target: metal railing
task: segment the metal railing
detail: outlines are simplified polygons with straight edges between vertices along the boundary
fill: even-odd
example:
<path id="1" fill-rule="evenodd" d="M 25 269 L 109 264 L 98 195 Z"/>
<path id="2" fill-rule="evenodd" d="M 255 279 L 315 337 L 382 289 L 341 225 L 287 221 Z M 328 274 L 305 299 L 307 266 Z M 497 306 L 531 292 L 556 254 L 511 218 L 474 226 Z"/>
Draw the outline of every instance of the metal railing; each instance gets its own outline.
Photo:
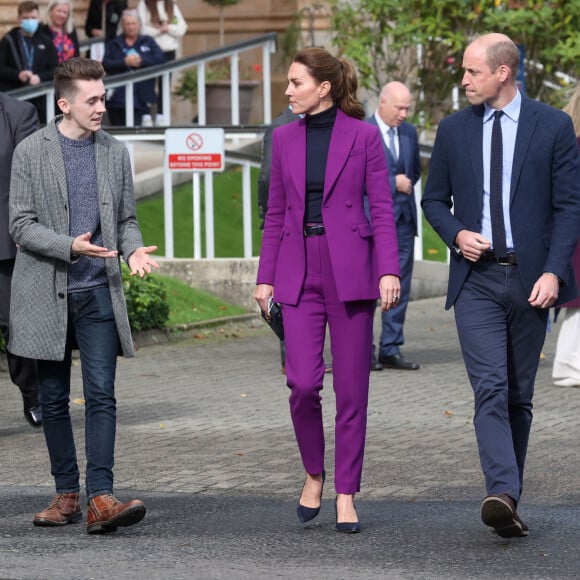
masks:
<path id="1" fill-rule="evenodd" d="M 135 83 L 146 80 L 161 77 L 163 98 L 165 103 L 171 102 L 171 74 L 197 66 L 198 112 L 198 125 L 206 125 L 206 67 L 208 63 L 226 58 L 230 58 L 232 125 L 238 125 L 240 117 L 239 88 L 240 83 L 239 64 L 239 54 L 262 47 L 262 64 L 261 68 L 263 93 L 263 124 L 270 124 L 272 119 L 271 104 L 271 54 L 276 51 L 276 33 L 268 33 L 251 39 L 239 42 L 184 58 L 139 70 L 105 77 L 104 82 L 106 89 L 124 88 L 126 92 L 126 126 L 134 127 L 134 111 L 133 88 Z M 55 113 L 55 102 L 53 82 L 45 82 L 35 86 L 8 91 L 12 96 L 24 100 L 44 96 L 46 100 L 47 119 L 51 119 Z M 167 123 L 171 125 L 171 111 L 169 107 L 165 115 Z"/>
<path id="2" fill-rule="evenodd" d="M 257 139 L 261 137 L 272 119 L 271 104 L 271 93 L 270 56 L 276 49 L 276 33 L 268 33 L 254 38 L 146 69 L 105 77 L 105 87 L 109 89 L 125 87 L 127 128 L 116 127 L 107 129 L 127 144 L 134 164 L 134 143 L 142 141 L 165 143 L 165 131 L 159 128 L 135 129 L 133 110 L 133 83 L 161 76 L 164 102 L 170 102 L 170 78 L 173 73 L 197 66 L 198 112 L 198 125 L 206 125 L 205 72 L 208 63 L 230 57 L 232 92 L 232 125 L 224 127 L 226 141 L 239 142 L 244 139 Z M 264 99 L 263 124 L 250 127 L 239 126 L 239 54 L 258 47 L 262 47 L 262 80 Z M 226 164 L 242 166 L 243 258 L 253 257 L 252 230 L 251 167 L 259 167 L 259 161 L 254 157 L 227 149 L 225 155 Z M 194 172 L 192 178 L 193 184 L 194 208 L 200 208 L 200 180 L 202 173 L 204 178 L 205 232 L 205 258 L 213 258 L 214 254 L 213 177 L 213 172 Z M 52 83 L 44 83 L 35 87 L 29 87 L 9 92 L 16 98 L 27 99 L 44 95 L 46 99 L 47 118 L 53 117 L 55 101 Z M 193 214 L 193 258 L 202 259 L 201 226 L 201 210 Z M 173 258 L 173 218 L 170 212 L 166 212 L 164 221 L 166 257 Z M 164 171 L 164 199 L 167 206 L 172 206 L 172 172 Z M 415 241 L 415 260 L 423 260 L 423 238 L 420 218 L 418 235 Z M 422 192 L 421 182 L 415 186 L 414 193 L 419 209 Z M 421 145 L 421 157 L 430 157 L 430 146 Z M 166 115 L 167 123 L 171 126 L 171 116 L 169 110 Z M 87 46 L 98 43 L 99 38 L 87 42 Z"/>
<path id="3" fill-rule="evenodd" d="M 226 139 L 259 138 L 272 121 L 271 100 L 271 54 L 276 51 L 276 33 L 268 33 L 249 40 L 235 43 L 191 56 L 141 70 L 105 77 L 104 82 L 106 89 L 124 88 L 126 92 L 125 108 L 127 129 L 107 128 L 127 144 L 134 163 L 134 142 L 141 140 L 166 142 L 164 130 L 149 130 L 141 129 L 136 134 L 134 126 L 134 114 L 133 85 L 141 81 L 161 77 L 164 102 L 171 102 L 171 74 L 197 66 L 198 125 L 206 125 L 206 65 L 214 61 L 230 58 L 232 127 L 226 130 Z M 263 124 L 251 132 L 235 130 L 240 118 L 239 87 L 240 82 L 239 67 L 239 58 L 242 53 L 257 48 L 262 48 Z M 251 167 L 260 166 L 257 162 L 229 151 L 226 155 L 226 163 L 242 165 L 244 257 L 252 257 Z M 205 202 L 206 258 L 214 258 L 214 246 L 213 185 L 213 172 L 203 172 L 205 188 Z M 55 115 L 55 100 L 53 83 L 47 82 L 36 86 L 19 89 L 10 92 L 14 97 L 25 100 L 40 96 L 46 97 L 47 119 Z M 173 258 L 173 217 L 169 210 L 164 216 L 166 257 Z M 194 230 L 193 251 L 194 258 L 201 259 L 201 213 L 199 209 L 193 214 Z M 172 207 L 172 175 L 165 170 L 164 181 L 164 199 L 167 207 Z M 199 208 L 200 184 L 200 172 L 193 172 L 194 207 Z M 171 127 L 171 113 L 169 107 L 165 115 L 167 124 Z M 99 39 L 88 42 L 86 46 L 99 43 Z"/>
<path id="4" fill-rule="evenodd" d="M 192 246 L 194 259 L 206 258 L 211 259 L 215 257 L 215 234 L 213 208 L 213 172 L 194 172 L 192 178 L 193 200 L 193 235 Z M 232 149 L 224 151 L 226 166 L 242 166 L 242 212 L 243 234 L 243 258 L 250 258 L 254 256 L 254 250 L 252 236 L 255 226 L 252 221 L 252 196 L 251 167 L 260 167 L 260 157 Z M 164 198 L 164 227 L 165 257 L 174 258 L 174 234 L 172 209 L 172 172 L 165 170 L 163 192 Z M 133 159 L 134 157 L 134 144 L 138 142 L 156 142 L 165 145 L 165 133 L 163 129 L 140 129 L 137 133 L 133 130 L 116 128 L 110 131 L 118 138 L 126 143 Z M 234 126 L 224 127 L 226 142 L 239 143 L 243 141 L 261 139 L 268 125 L 257 125 L 252 127 Z M 415 239 L 414 261 L 424 260 L 423 247 L 423 235 L 420 205 L 422 194 L 422 184 L 420 180 L 413 188 L 418 210 L 418 235 Z M 202 255 L 201 226 L 202 213 L 200 209 L 201 183 L 202 175 L 204 185 L 205 255 Z M 420 151 L 422 158 L 430 158 L 432 145 L 421 144 Z M 449 262 L 449 253 L 447 249 L 446 256 Z"/>
<path id="5" fill-rule="evenodd" d="M 207 258 L 212 260 L 215 256 L 215 233 L 213 207 L 213 185 L 214 173 L 210 171 L 194 171 L 192 175 L 193 213 L 192 217 L 193 227 L 192 249 L 194 259 Z M 258 156 L 235 150 L 225 150 L 225 163 L 227 167 L 242 166 L 242 212 L 243 234 L 243 258 L 253 257 L 252 193 L 251 172 L 252 167 L 260 167 L 260 160 Z M 173 172 L 167 170 L 165 162 L 158 167 L 163 168 L 164 226 L 165 258 L 174 258 L 173 192 Z M 164 146 L 165 155 L 165 130 L 156 128 L 135 130 L 128 128 L 112 128 L 109 132 L 127 145 L 135 169 L 135 145 L 139 142 L 157 142 Z M 267 125 L 257 125 L 252 127 L 234 126 L 224 127 L 226 142 L 239 144 L 243 141 L 260 139 L 267 129 Z M 202 215 L 201 208 L 201 177 L 204 185 L 205 255 L 202 255 L 201 224 Z"/>

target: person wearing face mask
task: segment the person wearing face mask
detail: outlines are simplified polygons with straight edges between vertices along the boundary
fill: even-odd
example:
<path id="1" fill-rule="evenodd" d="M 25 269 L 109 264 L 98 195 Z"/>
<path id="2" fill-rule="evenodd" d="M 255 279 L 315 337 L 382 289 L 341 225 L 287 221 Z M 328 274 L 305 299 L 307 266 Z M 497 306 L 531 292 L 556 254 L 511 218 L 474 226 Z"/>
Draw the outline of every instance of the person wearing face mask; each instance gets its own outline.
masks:
<path id="1" fill-rule="evenodd" d="M 54 71 L 58 63 L 58 56 L 51 37 L 39 27 L 39 5 L 33 1 L 23 1 L 18 6 L 18 21 L 19 25 L 11 29 L 0 42 L 0 91 L 7 91 L 28 86 L 32 86 L 52 80 Z M 46 123 L 46 109 L 44 97 L 39 97 L 30 100 L 36 106 L 41 123 Z"/>

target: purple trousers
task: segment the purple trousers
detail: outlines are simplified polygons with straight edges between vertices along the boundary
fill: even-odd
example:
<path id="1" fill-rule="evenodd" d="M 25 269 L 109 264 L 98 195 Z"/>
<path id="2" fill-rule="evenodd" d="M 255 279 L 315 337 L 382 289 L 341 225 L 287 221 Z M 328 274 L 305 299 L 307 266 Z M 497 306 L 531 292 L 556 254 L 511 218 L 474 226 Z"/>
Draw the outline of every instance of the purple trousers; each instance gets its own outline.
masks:
<path id="1" fill-rule="evenodd" d="M 352 494 L 360 490 L 365 441 L 370 368 L 372 355 L 372 336 L 374 300 L 343 302 L 338 298 L 326 237 L 322 236 L 306 237 L 306 276 L 299 301 L 295 306 L 282 304 L 285 333 L 287 382 L 290 389 L 290 410 L 299 449 L 305 470 L 311 474 L 320 474 L 324 469 L 325 442 L 320 391 L 323 387 L 324 369 L 323 354 L 327 323 L 331 342 L 333 384 L 336 400 L 335 439 L 335 493 Z"/>

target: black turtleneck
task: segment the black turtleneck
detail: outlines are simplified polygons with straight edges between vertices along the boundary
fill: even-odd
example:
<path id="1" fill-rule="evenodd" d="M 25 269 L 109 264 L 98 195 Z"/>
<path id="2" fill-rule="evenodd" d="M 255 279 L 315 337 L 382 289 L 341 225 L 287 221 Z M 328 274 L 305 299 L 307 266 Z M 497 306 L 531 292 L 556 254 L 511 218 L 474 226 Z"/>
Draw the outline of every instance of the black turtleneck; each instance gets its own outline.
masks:
<path id="1" fill-rule="evenodd" d="M 324 186 L 324 181 L 330 140 L 337 113 L 337 108 L 334 104 L 332 107 L 320 113 L 313 115 L 306 115 L 306 205 L 304 223 L 322 223 L 322 201 Z"/>

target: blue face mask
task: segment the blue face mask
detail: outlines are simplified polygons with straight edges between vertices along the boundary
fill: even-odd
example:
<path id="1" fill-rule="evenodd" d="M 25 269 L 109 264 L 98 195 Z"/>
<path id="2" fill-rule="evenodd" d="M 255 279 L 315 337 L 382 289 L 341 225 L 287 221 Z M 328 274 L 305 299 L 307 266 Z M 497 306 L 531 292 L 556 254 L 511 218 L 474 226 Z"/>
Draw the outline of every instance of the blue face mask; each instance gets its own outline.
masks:
<path id="1" fill-rule="evenodd" d="M 38 19 L 32 18 L 28 18 L 21 21 L 21 27 L 24 32 L 30 35 L 34 35 L 38 29 L 39 23 Z"/>

